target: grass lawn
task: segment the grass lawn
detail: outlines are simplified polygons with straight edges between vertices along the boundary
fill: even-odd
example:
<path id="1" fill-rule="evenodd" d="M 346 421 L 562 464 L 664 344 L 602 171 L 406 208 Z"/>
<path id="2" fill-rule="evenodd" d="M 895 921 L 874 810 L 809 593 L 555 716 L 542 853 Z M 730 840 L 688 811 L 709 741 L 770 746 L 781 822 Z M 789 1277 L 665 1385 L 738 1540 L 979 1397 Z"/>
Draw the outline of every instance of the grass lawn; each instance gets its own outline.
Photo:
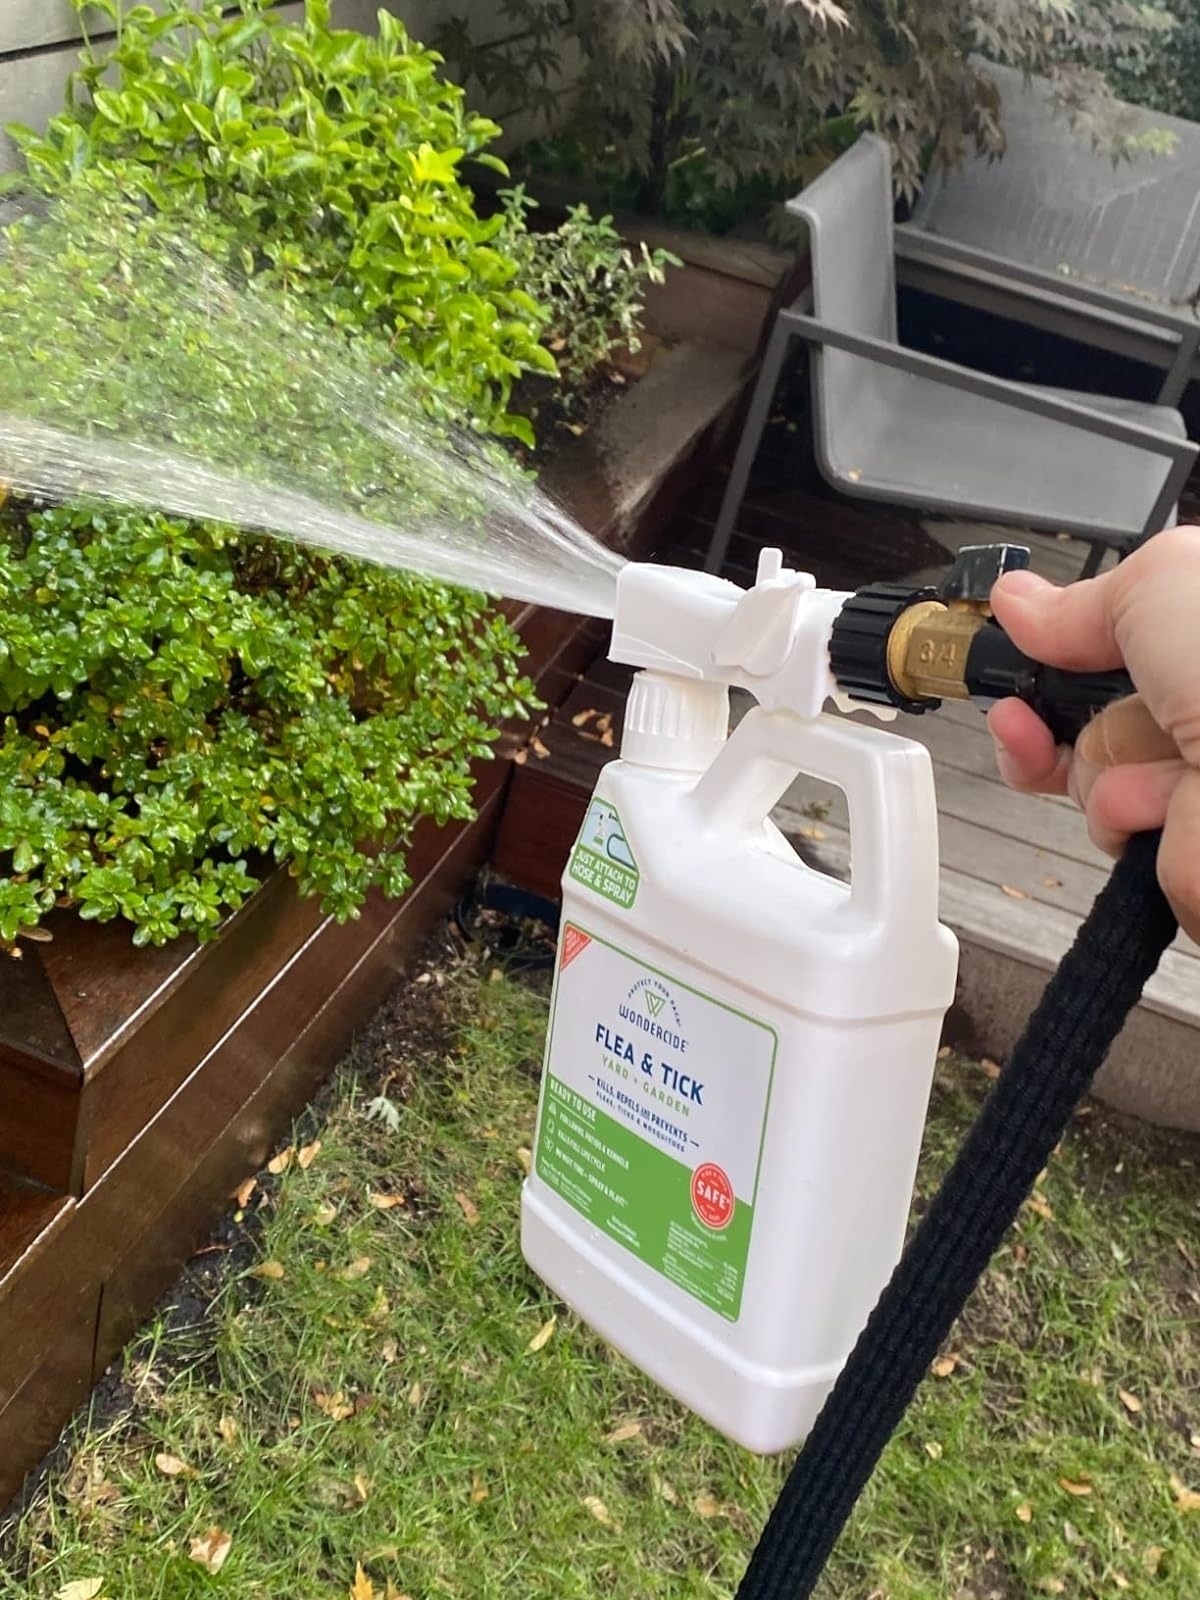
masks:
<path id="1" fill-rule="evenodd" d="M 753 1459 L 681 1411 L 557 1306 L 524 1269 L 518 1246 L 519 1189 L 531 1142 L 546 1003 L 538 989 L 454 957 L 442 941 L 416 983 L 398 994 L 271 1169 L 246 1182 L 214 1247 L 197 1258 L 153 1325 L 137 1339 L 0 1538 L 0 1600 L 180 1600 L 226 1594 L 241 1600 L 513 1600 L 731 1596 L 787 1464 Z M 1055 1159 L 890 1449 L 825 1578 L 821 1600 L 1002 1600 L 1041 1595 L 1196 1600 L 1200 1590 L 1200 1220 L 1196 1144 L 1122 1130 L 1089 1108 Z M 920 1186 L 927 1193 L 986 1089 L 986 1070 L 951 1056 L 941 1062 Z"/>

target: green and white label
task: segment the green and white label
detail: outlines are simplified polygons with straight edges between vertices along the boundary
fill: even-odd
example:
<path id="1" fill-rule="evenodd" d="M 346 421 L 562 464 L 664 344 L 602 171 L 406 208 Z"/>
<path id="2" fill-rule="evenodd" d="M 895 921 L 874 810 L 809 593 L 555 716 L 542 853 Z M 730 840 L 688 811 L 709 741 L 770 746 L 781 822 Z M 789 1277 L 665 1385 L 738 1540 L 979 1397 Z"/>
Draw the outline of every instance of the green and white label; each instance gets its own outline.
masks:
<path id="1" fill-rule="evenodd" d="M 574 924 L 563 928 L 535 1160 L 537 1176 L 587 1220 L 710 1309 L 735 1322 L 740 1312 L 777 1043 L 774 1030 L 633 957 Z"/>
<path id="2" fill-rule="evenodd" d="M 608 802 L 593 797 L 570 861 L 569 876 L 624 909 L 631 908 L 636 897 L 639 880 L 639 871 L 616 809 Z"/>

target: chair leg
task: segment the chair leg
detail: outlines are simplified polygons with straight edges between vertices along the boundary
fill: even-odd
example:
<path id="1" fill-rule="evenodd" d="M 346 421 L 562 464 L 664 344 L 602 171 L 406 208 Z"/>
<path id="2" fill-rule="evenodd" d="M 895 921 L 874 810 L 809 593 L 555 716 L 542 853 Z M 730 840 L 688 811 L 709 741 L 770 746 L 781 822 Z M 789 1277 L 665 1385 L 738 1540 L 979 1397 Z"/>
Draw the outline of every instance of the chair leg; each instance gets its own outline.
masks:
<path id="1" fill-rule="evenodd" d="M 705 571 L 716 574 L 724 563 L 733 531 L 767 420 L 782 366 L 793 335 L 781 317 L 776 322 L 769 341 L 718 515 L 705 564 Z"/>
<path id="2" fill-rule="evenodd" d="M 1097 573 L 1106 553 L 1106 546 L 1093 541 L 1089 546 L 1089 551 L 1080 575 L 1080 581 L 1094 577 Z"/>

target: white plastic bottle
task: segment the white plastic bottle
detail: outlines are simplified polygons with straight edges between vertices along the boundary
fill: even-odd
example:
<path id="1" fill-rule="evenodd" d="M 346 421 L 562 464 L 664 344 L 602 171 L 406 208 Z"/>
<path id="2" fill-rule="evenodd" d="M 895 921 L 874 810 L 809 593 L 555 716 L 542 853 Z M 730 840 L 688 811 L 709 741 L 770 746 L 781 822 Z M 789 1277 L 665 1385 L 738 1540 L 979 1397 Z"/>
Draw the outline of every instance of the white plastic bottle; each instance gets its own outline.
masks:
<path id="1" fill-rule="evenodd" d="M 602 773 L 563 881 L 563 916 L 533 1170 L 523 1193 L 522 1246 L 529 1264 L 590 1326 L 681 1402 L 754 1453 L 774 1453 L 802 1442 L 892 1269 L 902 1246 L 942 1020 L 953 995 L 958 945 L 938 920 L 937 824 L 930 759 L 921 745 L 846 720 L 753 709 L 729 739 L 726 685 L 642 671 L 631 693 L 621 757 Z M 849 800 L 853 883 L 841 883 L 803 865 L 768 819 L 787 786 L 802 772 L 840 786 Z"/>

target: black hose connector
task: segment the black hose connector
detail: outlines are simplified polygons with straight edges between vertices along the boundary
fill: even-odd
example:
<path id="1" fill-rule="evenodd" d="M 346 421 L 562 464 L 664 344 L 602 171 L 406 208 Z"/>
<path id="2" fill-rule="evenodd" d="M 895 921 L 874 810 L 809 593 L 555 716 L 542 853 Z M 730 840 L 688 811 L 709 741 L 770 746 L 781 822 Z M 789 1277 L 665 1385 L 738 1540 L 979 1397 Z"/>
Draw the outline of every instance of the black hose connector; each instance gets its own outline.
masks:
<path id="1" fill-rule="evenodd" d="M 894 686 L 888 664 L 888 644 L 896 620 L 913 605 L 938 598 L 936 587 L 896 583 L 877 583 L 860 589 L 845 602 L 831 630 L 829 652 L 830 669 L 839 689 L 859 702 L 889 706 L 917 715 L 940 706 L 940 700 L 907 697 Z"/>
<path id="2" fill-rule="evenodd" d="M 1057 743 L 1074 744 L 1088 723 L 1107 705 L 1136 692 L 1130 675 L 1122 669 L 1102 672 L 1073 672 L 1045 666 L 1019 650 L 995 620 L 990 620 L 974 635 L 967 658 L 963 681 L 973 701 L 984 709 L 1003 698 L 1016 697 L 1031 707 L 1051 729 Z"/>

